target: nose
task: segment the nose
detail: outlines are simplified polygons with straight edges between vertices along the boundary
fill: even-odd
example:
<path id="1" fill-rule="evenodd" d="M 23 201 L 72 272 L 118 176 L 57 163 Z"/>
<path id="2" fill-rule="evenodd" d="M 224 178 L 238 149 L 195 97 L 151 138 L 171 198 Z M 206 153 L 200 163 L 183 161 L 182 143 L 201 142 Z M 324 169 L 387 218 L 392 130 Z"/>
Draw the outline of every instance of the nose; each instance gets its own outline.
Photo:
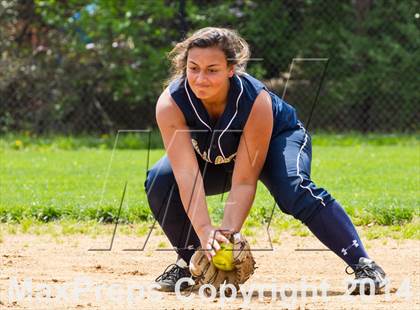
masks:
<path id="1" fill-rule="evenodd" d="M 201 71 L 200 71 L 197 76 L 196 81 L 197 84 L 205 83 L 207 78 L 206 79 L 205 73 L 204 73 Z"/>

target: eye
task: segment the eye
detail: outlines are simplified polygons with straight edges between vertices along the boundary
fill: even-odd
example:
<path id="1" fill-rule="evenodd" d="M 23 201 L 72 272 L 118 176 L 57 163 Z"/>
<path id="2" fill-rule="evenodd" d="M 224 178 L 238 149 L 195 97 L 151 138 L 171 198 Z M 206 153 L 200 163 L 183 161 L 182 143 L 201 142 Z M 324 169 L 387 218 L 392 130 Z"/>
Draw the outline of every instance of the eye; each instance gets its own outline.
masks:
<path id="1" fill-rule="evenodd" d="M 193 71 L 197 71 L 199 69 L 196 67 L 189 67 L 189 70 Z"/>
<path id="2" fill-rule="evenodd" d="M 209 69 L 209 72 L 214 73 L 219 71 L 216 69 Z"/>

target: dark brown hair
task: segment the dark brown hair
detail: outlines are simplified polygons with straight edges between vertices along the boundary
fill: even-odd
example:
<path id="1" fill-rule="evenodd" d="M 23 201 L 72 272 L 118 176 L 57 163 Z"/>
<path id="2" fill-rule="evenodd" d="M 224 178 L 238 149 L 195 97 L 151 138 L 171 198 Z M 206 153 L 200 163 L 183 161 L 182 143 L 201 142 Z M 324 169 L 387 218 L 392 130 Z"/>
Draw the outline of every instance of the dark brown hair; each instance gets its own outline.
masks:
<path id="1" fill-rule="evenodd" d="M 250 51 L 247 42 L 234 30 L 225 28 L 207 27 L 198 30 L 181 42 L 177 43 L 176 45 L 168 55 L 171 62 L 171 75 L 166 84 L 178 78 L 185 78 L 186 74 L 186 68 L 188 52 L 191 48 L 195 47 L 204 48 L 217 46 L 223 51 L 226 56 L 228 66 L 229 65 L 235 65 L 235 73 L 241 73 L 245 72 L 246 66 L 250 56 Z"/>

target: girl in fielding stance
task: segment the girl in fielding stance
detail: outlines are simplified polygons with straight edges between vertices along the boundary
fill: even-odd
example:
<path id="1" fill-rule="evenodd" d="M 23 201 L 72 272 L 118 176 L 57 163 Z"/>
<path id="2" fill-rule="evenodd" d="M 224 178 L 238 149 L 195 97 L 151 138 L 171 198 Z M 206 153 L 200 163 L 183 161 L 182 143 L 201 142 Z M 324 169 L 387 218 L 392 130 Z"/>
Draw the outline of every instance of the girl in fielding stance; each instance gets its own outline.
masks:
<path id="1" fill-rule="evenodd" d="M 177 44 L 170 54 L 173 66 L 173 73 L 169 85 L 159 97 L 156 108 L 156 117 L 167 154 L 148 171 L 145 186 L 149 203 L 153 214 L 179 256 L 177 263 L 169 266 L 156 280 L 163 291 L 173 291 L 178 279 L 189 276 L 188 264 L 196 248 L 202 246 L 209 260 L 220 247 L 219 242 L 229 242 L 219 230 L 240 231 L 252 205 L 258 180 L 266 186 L 282 211 L 293 216 L 306 225 L 318 239 L 348 264 L 355 274 L 356 293 L 364 279 L 372 279 L 377 291 L 386 285 L 385 273 L 368 255 L 351 220 L 337 201 L 324 189 L 315 185 L 310 176 L 311 166 L 311 138 L 297 117 L 295 109 L 268 90 L 265 85 L 244 71 L 250 54 L 247 42 L 234 31 L 229 29 L 208 27 L 199 30 L 183 41 Z M 212 226 L 206 203 L 206 196 L 223 193 L 229 191 L 221 227 Z"/>

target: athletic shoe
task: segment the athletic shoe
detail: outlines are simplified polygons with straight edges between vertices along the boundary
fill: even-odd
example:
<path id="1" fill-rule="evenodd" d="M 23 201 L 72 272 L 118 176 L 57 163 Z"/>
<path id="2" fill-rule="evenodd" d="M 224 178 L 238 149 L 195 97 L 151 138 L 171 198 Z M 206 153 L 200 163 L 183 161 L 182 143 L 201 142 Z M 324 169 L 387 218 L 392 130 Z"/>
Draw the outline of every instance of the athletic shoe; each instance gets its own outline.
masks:
<path id="1" fill-rule="evenodd" d="M 160 287 L 157 289 L 160 291 L 171 292 L 175 292 L 175 287 L 178 280 L 185 277 L 192 278 L 188 267 L 182 267 L 176 264 L 170 264 L 165 270 L 162 274 L 155 279 L 155 282 L 158 283 Z M 180 289 L 181 291 L 191 287 L 186 280 L 181 284 Z"/>
<path id="2" fill-rule="evenodd" d="M 348 283 L 348 289 L 353 291 L 349 292 L 353 295 L 360 294 L 360 290 L 364 288 L 364 293 L 369 296 L 371 286 L 373 285 L 376 294 L 380 293 L 381 290 L 387 283 L 386 275 L 383 269 L 379 266 L 372 260 L 364 257 L 359 258 L 359 263 L 354 266 L 354 272 L 348 272 L 347 270 L 349 266 L 345 269 L 347 274 L 355 274 L 355 279 Z"/>

